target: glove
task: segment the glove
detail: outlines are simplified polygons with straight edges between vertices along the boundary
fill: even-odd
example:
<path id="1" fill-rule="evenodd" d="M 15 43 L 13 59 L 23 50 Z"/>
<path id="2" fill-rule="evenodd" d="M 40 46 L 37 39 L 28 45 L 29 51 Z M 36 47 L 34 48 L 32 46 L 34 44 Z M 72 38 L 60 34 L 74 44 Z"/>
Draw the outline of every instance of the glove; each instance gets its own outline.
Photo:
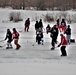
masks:
<path id="1" fill-rule="evenodd" d="M 60 44 L 57 46 L 60 47 Z"/>

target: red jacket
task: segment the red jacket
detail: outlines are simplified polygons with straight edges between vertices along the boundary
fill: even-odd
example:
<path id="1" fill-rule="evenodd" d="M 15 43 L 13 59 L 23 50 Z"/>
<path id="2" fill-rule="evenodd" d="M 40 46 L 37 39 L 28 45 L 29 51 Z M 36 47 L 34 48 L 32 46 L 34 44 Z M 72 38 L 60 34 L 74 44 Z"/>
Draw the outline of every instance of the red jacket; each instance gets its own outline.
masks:
<path id="1" fill-rule="evenodd" d="M 13 39 L 19 39 L 19 33 L 17 32 L 13 32 L 12 37 L 13 35 Z"/>
<path id="2" fill-rule="evenodd" d="M 61 26 L 60 30 L 63 32 L 65 32 L 66 31 L 66 27 L 65 26 Z"/>
<path id="3" fill-rule="evenodd" d="M 61 36 L 61 41 L 60 45 L 67 45 L 67 41 L 65 36 Z"/>

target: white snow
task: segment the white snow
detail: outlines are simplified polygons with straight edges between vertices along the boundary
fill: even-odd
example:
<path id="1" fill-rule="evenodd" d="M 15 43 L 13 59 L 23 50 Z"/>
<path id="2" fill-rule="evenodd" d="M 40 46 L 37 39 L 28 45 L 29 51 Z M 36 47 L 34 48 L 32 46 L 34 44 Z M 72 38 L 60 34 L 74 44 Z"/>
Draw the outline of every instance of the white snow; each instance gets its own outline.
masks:
<path id="1" fill-rule="evenodd" d="M 50 50 L 51 46 L 51 43 L 50 34 L 48 34 L 44 33 L 44 45 L 40 45 L 36 44 L 33 46 L 32 45 L 34 44 L 35 40 L 35 31 L 34 27 L 35 21 L 32 21 L 31 19 L 31 23 L 29 32 L 26 32 L 22 31 L 24 28 L 24 21 L 26 17 L 25 14 L 26 16 L 31 18 L 37 15 L 39 16 L 39 15 L 47 13 L 49 11 L 45 12 L 47 11 L 30 11 L 16 10 L 8 9 L 10 10 L 6 9 L 0 9 L 0 40 L 3 40 L 5 37 L 6 32 L 7 28 L 11 29 L 12 32 L 12 28 L 16 28 L 19 32 L 20 34 L 20 38 L 19 42 L 21 46 L 20 50 L 15 50 L 15 46 L 13 42 L 12 41 L 13 47 L 13 49 L 7 49 L 9 50 L 4 49 L 7 47 L 0 48 L 0 75 L 76 75 L 76 44 L 74 44 L 68 45 L 66 51 L 67 49 L 68 56 L 66 57 L 60 57 L 61 54 L 60 49 L 61 48 L 57 48 L 53 51 Z M 21 22 L 16 23 L 10 22 L 8 16 L 9 18 L 9 13 L 12 11 L 20 11 L 22 13 L 24 20 Z M 76 24 L 71 24 L 72 32 L 72 38 L 76 39 Z M 2 45 L 6 44 L 6 41 L 2 42 L 0 42 L 0 45 Z M 46 22 L 42 23 L 44 24 L 44 30 L 45 28 L 48 23 L 44 23 Z M 52 27 L 55 23 L 49 23 Z M 60 36 L 59 34 L 58 41 L 60 41 Z M 71 12 L 70 10 L 69 13 Z M 45 33 L 45 30 L 44 31 Z M 20 32 L 21 31 L 23 32 Z"/>

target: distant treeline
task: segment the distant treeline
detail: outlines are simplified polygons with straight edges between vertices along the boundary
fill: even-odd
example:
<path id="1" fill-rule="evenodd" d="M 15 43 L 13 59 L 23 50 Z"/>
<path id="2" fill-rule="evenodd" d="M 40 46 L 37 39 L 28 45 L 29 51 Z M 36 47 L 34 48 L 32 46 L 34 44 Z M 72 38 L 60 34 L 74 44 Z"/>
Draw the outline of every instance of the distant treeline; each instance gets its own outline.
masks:
<path id="1" fill-rule="evenodd" d="M 0 0 L 0 7 L 4 7 L 2 8 L 8 7 L 12 7 L 14 9 L 24 9 L 22 10 L 27 9 L 30 10 L 28 9 L 35 10 L 65 10 L 76 9 L 76 0 Z"/>

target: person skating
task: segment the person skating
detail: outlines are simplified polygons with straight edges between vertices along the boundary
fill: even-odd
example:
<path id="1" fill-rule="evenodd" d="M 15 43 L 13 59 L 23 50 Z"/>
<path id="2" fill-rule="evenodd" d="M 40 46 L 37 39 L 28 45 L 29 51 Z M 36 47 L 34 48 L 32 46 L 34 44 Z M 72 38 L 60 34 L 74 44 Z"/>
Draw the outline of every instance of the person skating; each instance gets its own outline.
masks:
<path id="1" fill-rule="evenodd" d="M 42 46 L 44 41 L 43 38 L 43 34 L 40 30 L 38 33 L 37 31 L 36 38 L 36 42 L 39 44 L 43 43 L 42 44 Z"/>
<path id="2" fill-rule="evenodd" d="M 14 41 L 15 46 L 16 44 L 16 50 L 17 50 L 21 47 L 18 43 L 19 39 L 19 34 L 16 29 L 17 28 L 13 28 L 13 34 L 12 34 Z"/>
<path id="3" fill-rule="evenodd" d="M 38 21 L 36 21 L 35 25 L 36 35 L 39 30 L 39 25 Z"/>
<path id="4" fill-rule="evenodd" d="M 61 45 L 61 49 L 60 49 L 62 54 L 60 55 L 63 56 L 67 56 L 66 48 L 67 42 L 66 37 L 62 34 L 60 34 L 61 38 L 61 41 L 59 45 L 57 46 L 60 47 Z"/>
<path id="5" fill-rule="evenodd" d="M 12 34 L 11 32 L 10 29 L 7 29 L 7 33 L 6 33 L 6 36 L 4 40 L 7 40 L 7 46 L 6 49 L 14 48 L 12 46 L 11 42 L 12 42 Z M 7 40 L 8 39 L 8 40 Z"/>
<path id="6" fill-rule="evenodd" d="M 46 28 L 46 33 L 48 34 L 51 30 L 51 28 L 49 24 L 48 24 Z"/>
<path id="7" fill-rule="evenodd" d="M 43 26 L 42 19 L 40 19 L 39 24 L 39 31 L 43 32 Z"/>
<path id="8" fill-rule="evenodd" d="M 62 19 L 61 24 L 61 26 L 63 22 L 66 27 L 66 24 L 65 19 Z"/>
<path id="9" fill-rule="evenodd" d="M 67 39 L 68 44 L 70 44 L 71 34 L 71 29 L 69 24 L 65 32 Z"/>
<path id="10" fill-rule="evenodd" d="M 58 18 L 56 21 L 56 25 L 60 26 L 60 22 Z"/>
<path id="11" fill-rule="evenodd" d="M 28 18 L 25 22 L 25 29 L 24 30 L 28 32 L 29 30 L 30 22 L 30 18 Z"/>
<path id="12" fill-rule="evenodd" d="M 62 25 L 60 27 L 60 32 L 64 32 L 65 34 L 66 28 L 66 27 L 64 23 L 62 23 Z"/>
<path id="13" fill-rule="evenodd" d="M 54 50 L 55 48 L 55 44 L 57 44 L 58 31 L 58 28 L 56 28 L 56 25 L 54 25 L 51 30 L 51 35 L 50 35 L 52 39 L 52 44 L 51 42 L 52 46 L 51 50 Z"/>

